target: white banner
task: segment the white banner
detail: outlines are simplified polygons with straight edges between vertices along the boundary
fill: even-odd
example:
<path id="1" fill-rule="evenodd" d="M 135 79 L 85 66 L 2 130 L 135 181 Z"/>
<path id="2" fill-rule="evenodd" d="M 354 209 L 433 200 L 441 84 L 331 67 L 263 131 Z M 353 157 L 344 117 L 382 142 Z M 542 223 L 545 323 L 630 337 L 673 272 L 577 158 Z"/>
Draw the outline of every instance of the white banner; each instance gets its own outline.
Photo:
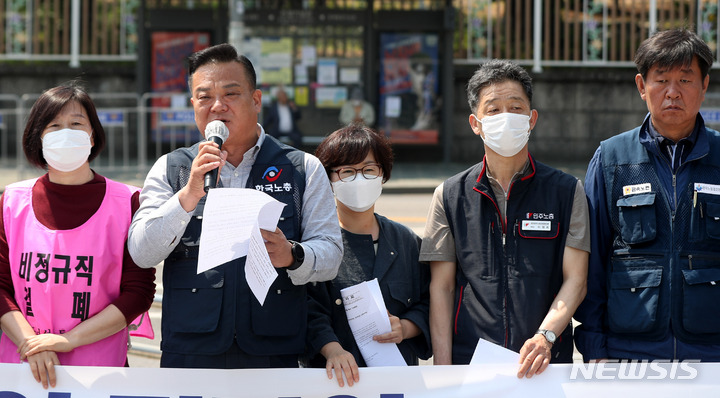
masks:
<path id="1" fill-rule="evenodd" d="M 517 397 L 521 398 L 564 397 L 687 397 L 717 397 L 720 390 L 720 364 L 706 364 L 682 362 L 667 363 L 595 364 L 552 365 L 542 374 L 529 379 L 516 379 L 517 366 L 508 364 L 453 366 L 429 366 L 382 368 L 361 368 L 360 382 L 351 387 L 339 388 L 335 380 L 328 380 L 324 369 L 259 369 L 237 370 L 81 367 L 58 366 L 58 383 L 55 389 L 44 390 L 33 378 L 27 364 L 0 364 L 0 398 L 160 398 L 217 398 L 240 397 L 265 398 L 400 398 L 430 397 L 447 398 L 470 397 Z"/>

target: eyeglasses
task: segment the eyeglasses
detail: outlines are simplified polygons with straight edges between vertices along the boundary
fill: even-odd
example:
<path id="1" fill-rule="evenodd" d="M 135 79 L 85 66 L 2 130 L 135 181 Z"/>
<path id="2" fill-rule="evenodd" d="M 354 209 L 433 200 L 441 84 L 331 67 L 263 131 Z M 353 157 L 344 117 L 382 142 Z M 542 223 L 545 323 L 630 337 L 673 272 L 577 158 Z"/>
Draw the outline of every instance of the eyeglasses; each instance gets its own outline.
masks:
<path id="1" fill-rule="evenodd" d="M 353 181 L 356 177 L 358 172 L 361 172 L 364 178 L 370 180 L 380 177 L 382 173 L 380 165 L 376 164 L 370 164 L 358 169 L 350 167 L 344 167 L 330 171 L 338 174 L 340 180 L 344 182 L 348 182 Z"/>

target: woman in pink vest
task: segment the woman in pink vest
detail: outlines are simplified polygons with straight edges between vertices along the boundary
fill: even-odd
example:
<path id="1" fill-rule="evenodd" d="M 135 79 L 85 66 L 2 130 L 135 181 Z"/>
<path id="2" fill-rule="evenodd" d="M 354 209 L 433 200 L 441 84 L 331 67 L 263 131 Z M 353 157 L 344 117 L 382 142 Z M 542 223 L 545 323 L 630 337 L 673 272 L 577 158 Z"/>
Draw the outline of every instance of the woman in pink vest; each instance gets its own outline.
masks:
<path id="1" fill-rule="evenodd" d="M 107 179 L 93 171 L 89 164 L 104 147 L 106 139 L 93 102 L 84 90 L 74 83 L 51 88 L 42 94 L 31 110 L 23 136 L 24 151 L 29 163 L 48 170 L 42 177 L 8 185 L 0 199 L 2 206 L 0 221 L 0 322 L 3 332 L 0 342 L 0 362 L 13 363 L 28 362 L 35 378 L 45 388 L 56 385 L 54 365 L 127 366 L 128 325 L 150 308 L 154 294 L 154 270 L 137 268 L 126 250 L 126 239 L 132 215 L 138 206 L 139 189 Z"/>

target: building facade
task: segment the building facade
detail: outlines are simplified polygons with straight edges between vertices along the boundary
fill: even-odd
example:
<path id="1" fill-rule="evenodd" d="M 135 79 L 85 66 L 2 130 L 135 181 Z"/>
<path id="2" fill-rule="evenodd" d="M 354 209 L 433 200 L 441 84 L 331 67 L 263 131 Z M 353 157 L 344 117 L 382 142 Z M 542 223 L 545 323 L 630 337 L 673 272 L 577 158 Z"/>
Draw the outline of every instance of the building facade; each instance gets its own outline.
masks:
<path id="1" fill-rule="evenodd" d="M 44 89 L 74 77 L 84 79 L 93 93 L 134 93 L 140 97 L 136 105 L 149 108 L 188 109 L 184 58 L 195 50 L 221 42 L 230 42 L 254 62 L 264 99 L 269 102 L 281 86 L 302 109 L 303 116 L 299 123 L 309 150 L 323 137 L 341 126 L 338 116 L 341 106 L 357 88 L 376 110 L 375 128 L 387 134 L 395 144 L 398 161 L 474 163 L 482 156 L 482 142 L 469 130 L 465 84 L 479 63 L 490 58 L 509 58 L 527 67 L 534 78 L 534 104 L 540 115 L 529 149 L 544 162 L 587 162 L 600 140 L 638 125 L 647 111 L 635 88 L 632 58 L 639 43 L 654 31 L 683 25 L 696 30 L 718 56 L 718 0 L 224 0 L 220 1 L 136 0 L 72 0 L 36 1 L 0 0 L 0 115 L 0 135 L 5 129 L 5 151 L 10 158 L 16 146 L 12 132 L 14 102 L 2 96 L 24 97 L 21 107 Z M 130 143 L 151 158 L 173 146 L 177 137 L 192 138 L 197 133 L 189 122 L 184 128 L 165 131 L 154 118 L 137 116 L 128 120 L 142 125 Z M 720 88 L 713 83 L 713 72 L 720 66 L 716 64 L 711 72 L 710 90 L 705 106 L 711 127 L 720 111 Z"/>

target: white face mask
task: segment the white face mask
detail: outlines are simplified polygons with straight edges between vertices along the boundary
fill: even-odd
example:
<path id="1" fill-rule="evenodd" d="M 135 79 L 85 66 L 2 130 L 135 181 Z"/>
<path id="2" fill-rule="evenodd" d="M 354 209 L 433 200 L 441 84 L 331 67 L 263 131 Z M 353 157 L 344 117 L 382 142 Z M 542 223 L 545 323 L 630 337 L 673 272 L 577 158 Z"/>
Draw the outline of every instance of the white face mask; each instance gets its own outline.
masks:
<path id="1" fill-rule="evenodd" d="M 530 131 L 530 116 L 521 114 L 511 113 L 503 113 L 486 117 L 480 120 L 473 114 L 472 116 L 482 125 L 482 131 L 484 135 L 484 143 L 495 152 L 504 157 L 511 157 L 517 154 L 528 142 Z"/>
<path id="2" fill-rule="evenodd" d="M 358 212 L 363 212 L 371 208 L 379 197 L 382 190 L 382 176 L 369 180 L 364 177 L 362 173 L 358 173 L 355 179 L 349 182 L 344 182 L 339 180 L 331 183 L 336 199 L 353 211 Z"/>
<path id="3" fill-rule="evenodd" d="M 87 132 L 80 130 L 75 130 L 66 128 L 46 134 L 42 139 L 43 155 L 49 166 L 59 171 L 68 172 L 76 170 L 87 161 L 91 151 L 91 143 L 90 136 Z"/>

